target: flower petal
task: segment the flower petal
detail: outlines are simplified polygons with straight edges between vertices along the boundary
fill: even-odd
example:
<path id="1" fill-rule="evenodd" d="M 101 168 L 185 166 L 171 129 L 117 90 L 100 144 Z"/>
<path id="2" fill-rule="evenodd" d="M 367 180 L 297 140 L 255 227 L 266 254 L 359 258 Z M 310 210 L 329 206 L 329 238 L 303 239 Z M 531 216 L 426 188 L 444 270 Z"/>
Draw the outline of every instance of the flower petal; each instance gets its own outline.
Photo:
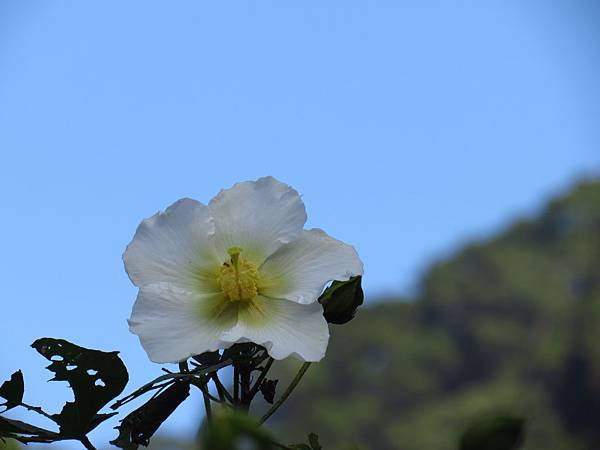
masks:
<path id="1" fill-rule="evenodd" d="M 218 320 L 210 320 L 198 311 L 203 303 L 213 302 L 219 294 L 201 296 L 180 288 L 164 283 L 143 286 L 140 290 L 133 308 L 129 324 L 130 331 L 138 336 L 143 347 L 151 360 L 158 363 L 177 362 L 182 361 L 191 356 L 200 354 L 207 351 L 214 351 L 231 345 L 218 339 L 221 333 L 235 325 L 237 316 L 231 313 L 228 317 L 223 316 Z"/>
<path id="2" fill-rule="evenodd" d="M 241 342 L 252 342 L 264 346 L 271 357 L 278 360 L 283 359 L 291 355 L 301 360 L 315 362 L 320 360 L 324 357 L 329 337 L 329 331 L 328 326 L 323 316 L 323 310 L 320 304 L 302 305 L 282 299 L 270 298 L 259 296 L 244 308 L 239 309 L 237 325 L 230 330 L 225 332 L 220 336 L 221 340 L 232 343 Z"/>
<path id="3" fill-rule="evenodd" d="M 123 257 L 125 268 L 132 282 L 139 287 L 160 282 L 169 282 L 182 287 L 191 288 L 204 287 L 207 292 L 216 292 L 217 288 L 211 284 L 210 268 L 218 267 L 220 262 L 216 257 L 212 236 L 214 232 L 214 226 L 208 207 L 197 201 L 184 198 L 169 206 L 165 212 L 160 212 L 141 222 Z M 205 278 L 208 283 L 202 283 Z"/>
<path id="4" fill-rule="evenodd" d="M 272 177 L 265 177 L 257 180 L 238 183 L 231 188 L 220 192 L 208 205 L 215 222 L 215 242 L 223 261 L 227 258 L 227 249 L 234 247 L 241 247 L 244 256 L 251 259 L 255 264 L 260 265 L 265 259 L 282 245 L 295 239 L 301 232 L 307 217 L 304 205 L 297 191 L 285 184 L 278 181 Z"/>
<path id="5" fill-rule="evenodd" d="M 304 230 L 298 239 L 283 246 L 268 258 L 260 268 L 263 283 L 260 292 L 269 297 L 283 298 L 302 304 L 308 304 L 316 301 L 328 282 L 334 280 L 345 281 L 354 276 L 363 275 L 363 264 L 354 248 L 329 236 L 321 229 Z"/>

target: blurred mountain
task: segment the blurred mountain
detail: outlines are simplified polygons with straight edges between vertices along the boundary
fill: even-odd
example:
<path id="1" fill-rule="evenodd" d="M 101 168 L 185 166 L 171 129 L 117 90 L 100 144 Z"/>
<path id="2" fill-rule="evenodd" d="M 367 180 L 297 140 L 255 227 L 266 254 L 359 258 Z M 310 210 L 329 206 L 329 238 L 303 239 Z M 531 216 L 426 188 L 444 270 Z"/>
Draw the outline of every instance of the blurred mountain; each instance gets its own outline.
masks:
<path id="1" fill-rule="evenodd" d="M 433 265 L 424 277 L 417 298 L 374 303 L 360 310 L 355 320 L 346 326 L 334 326 L 326 358 L 312 367 L 299 388 L 273 419 L 272 426 L 290 442 L 301 441 L 306 431 L 319 433 L 324 449 L 341 450 L 358 443 L 360 449 L 387 450 L 440 450 L 456 448 L 461 433 L 472 423 L 485 415 L 510 414 L 527 418 L 526 449 L 585 450 L 600 448 L 600 256 L 600 181 L 585 181 L 573 188 L 568 194 L 551 202 L 536 219 L 519 221 L 494 239 L 467 246 L 451 257 Z M 298 366 L 287 367 L 277 373 L 283 386 Z"/>
<path id="2" fill-rule="evenodd" d="M 592 450 L 600 448 L 600 252 L 600 180 L 581 182 L 565 195 L 550 202 L 538 217 L 518 222 L 493 239 L 468 245 L 446 260 L 435 263 L 423 277 L 419 294 L 414 298 L 380 300 L 362 308 L 350 325 L 334 326 L 326 358 L 314 366 L 288 401 L 268 423 L 284 442 L 305 442 L 307 432 L 317 432 L 325 450 L 455 450 L 465 429 L 487 417 L 524 417 L 527 429 L 524 450 Z M 195 448 L 188 440 L 158 435 L 149 448 L 164 450 L 185 450 Z M 289 362 L 275 366 L 269 378 L 279 378 L 281 390 L 296 372 L 300 364 Z M 267 404 L 252 405 L 258 415 L 267 408 Z"/>

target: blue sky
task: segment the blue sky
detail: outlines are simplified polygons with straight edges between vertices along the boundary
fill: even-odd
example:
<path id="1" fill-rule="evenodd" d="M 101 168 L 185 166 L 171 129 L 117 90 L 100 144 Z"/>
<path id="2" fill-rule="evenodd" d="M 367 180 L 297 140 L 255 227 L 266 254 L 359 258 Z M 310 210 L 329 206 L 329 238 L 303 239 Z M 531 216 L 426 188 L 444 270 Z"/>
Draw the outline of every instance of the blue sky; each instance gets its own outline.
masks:
<path id="1" fill-rule="evenodd" d="M 6 378 L 17 368 L 24 368 L 29 402 L 57 409 L 68 392 L 60 383 L 45 384 L 44 360 L 27 346 L 40 336 L 62 337 L 88 347 L 119 351 L 132 372 L 132 388 L 153 377 L 160 371 L 146 357 L 126 323 L 136 292 L 122 269 L 121 254 L 140 221 L 184 195 L 204 201 L 235 182 L 272 174 L 303 193 L 311 227 L 316 226 L 356 246 L 365 263 L 365 284 L 368 301 L 382 294 L 411 292 L 425 266 L 470 239 L 489 235 L 517 216 L 533 214 L 548 197 L 567 188 L 577 177 L 598 175 L 600 166 L 600 31 L 600 8 L 595 1 L 460 1 L 198 2 L 108 1 L 98 2 L 1 0 L 0 5 L 0 233 L 3 328 L 0 371 Z M 166 431 L 191 433 L 200 416 L 198 397 L 165 426 Z M 114 435 L 109 425 L 92 434 L 98 445 Z"/>

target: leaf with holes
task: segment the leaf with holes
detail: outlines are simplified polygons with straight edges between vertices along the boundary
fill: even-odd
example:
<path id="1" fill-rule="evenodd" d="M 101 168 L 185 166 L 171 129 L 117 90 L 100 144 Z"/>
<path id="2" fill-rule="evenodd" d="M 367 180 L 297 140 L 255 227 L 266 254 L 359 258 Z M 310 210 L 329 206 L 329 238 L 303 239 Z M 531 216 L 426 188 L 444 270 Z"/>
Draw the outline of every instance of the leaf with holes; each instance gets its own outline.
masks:
<path id="1" fill-rule="evenodd" d="M 31 346 L 52 363 L 46 368 L 56 374 L 50 381 L 67 381 L 74 394 L 75 402 L 66 402 L 59 414 L 52 415 L 52 419 L 59 425 L 60 434 L 63 439 L 80 439 L 102 422 L 116 413 L 106 414 L 98 414 L 99 410 L 122 392 L 128 381 L 128 375 L 126 367 L 118 356 L 118 352 L 106 352 L 83 348 L 62 339 L 44 338 L 35 341 Z"/>
<path id="2" fill-rule="evenodd" d="M 10 380 L 4 382 L 0 387 L 0 397 L 3 397 L 6 401 L 0 405 L 5 407 L 4 412 L 15 407 L 20 405 L 22 401 L 24 392 L 24 381 L 22 372 L 19 370 L 11 375 Z"/>

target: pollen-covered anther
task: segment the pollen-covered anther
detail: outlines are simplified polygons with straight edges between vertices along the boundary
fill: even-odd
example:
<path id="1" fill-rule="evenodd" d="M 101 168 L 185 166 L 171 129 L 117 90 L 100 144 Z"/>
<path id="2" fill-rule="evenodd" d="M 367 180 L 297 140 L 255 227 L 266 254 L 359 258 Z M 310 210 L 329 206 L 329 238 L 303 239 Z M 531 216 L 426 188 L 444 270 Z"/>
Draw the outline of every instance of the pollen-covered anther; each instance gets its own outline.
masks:
<path id="1" fill-rule="evenodd" d="M 257 297 L 258 291 L 257 285 L 258 283 L 258 271 L 256 265 L 241 256 L 242 249 L 237 247 L 233 247 L 227 250 L 231 258 L 220 267 L 218 278 L 219 284 L 223 292 L 230 301 L 250 301 Z"/>

